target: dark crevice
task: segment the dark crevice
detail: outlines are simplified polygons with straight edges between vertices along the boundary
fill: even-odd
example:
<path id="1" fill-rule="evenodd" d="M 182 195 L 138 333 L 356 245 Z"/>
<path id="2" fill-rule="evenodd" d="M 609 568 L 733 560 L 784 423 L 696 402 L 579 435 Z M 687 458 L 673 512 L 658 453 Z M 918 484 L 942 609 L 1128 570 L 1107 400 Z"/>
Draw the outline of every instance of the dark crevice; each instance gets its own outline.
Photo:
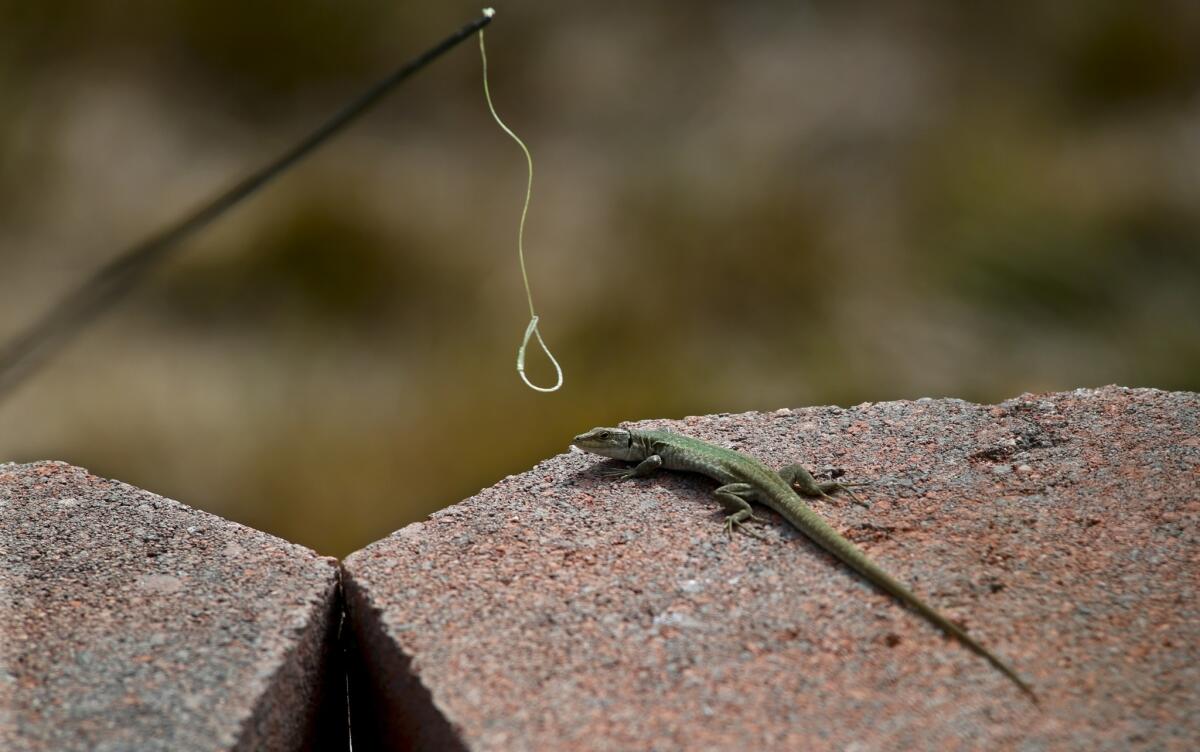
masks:
<path id="1" fill-rule="evenodd" d="M 450 752 L 465 751 L 467 747 L 454 727 L 437 707 L 430 692 L 413 669 L 411 660 L 384 631 L 378 610 L 370 606 L 367 598 L 343 568 L 342 573 L 344 616 L 341 636 L 346 680 L 349 687 L 350 725 L 353 729 L 353 747 L 356 752 L 372 752 L 376 750 L 434 750 Z"/>
<path id="2" fill-rule="evenodd" d="M 233 749 L 250 751 L 267 750 L 301 750 L 315 752 L 349 750 L 345 694 L 345 663 L 338 638 L 344 608 L 340 582 L 332 582 L 309 615 L 307 622 L 288 651 L 243 725 Z"/>
<path id="3" fill-rule="evenodd" d="M 326 642 L 325 665 L 323 675 L 321 700 L 318 708 L 317 719 L 308 749 L 318 752 L 326 750 L 351 750 L 352 746 L 348 716 L 348 700 L 346 689 L 346 657 L 341 637 L 345 630 L 345 618 L 344 595 L 341 585 L 341 571 L 339 566 L 338 587 Z"/>

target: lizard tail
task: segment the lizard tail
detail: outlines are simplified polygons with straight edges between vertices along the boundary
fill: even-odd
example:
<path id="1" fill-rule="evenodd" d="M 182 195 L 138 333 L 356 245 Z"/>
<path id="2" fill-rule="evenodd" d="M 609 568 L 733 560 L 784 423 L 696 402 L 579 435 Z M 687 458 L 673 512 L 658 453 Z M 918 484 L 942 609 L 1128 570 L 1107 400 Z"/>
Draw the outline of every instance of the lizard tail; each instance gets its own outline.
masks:
<path id="1" fill-rule="evenodd" d="M 863 574 L 875 584 L 907 605 L 947 634 L 987 661 L 1011 680 L 1036 704 L 1040 704 L 1038 697 L 1031 686 L 1024 680 L 1005 662 L 978 642 L 959 626 L 925 603 L 900 583 L 881 571 L 882 578 L 867 574 L 865 570 L 859 569 Z"/>
<path id="2" fill-rule="evenodd" d="M 946 634 L 986 660 L 1014 683 L 1036 704 L 1040 704 L 1038 697 L 1031 686 L 1025 681 L 1006 663 L 965 632 L 961 627 L 951 621 L 874 563 L 862 550 L 839 534 L 814 512 L 806 508 L 794 508 L 790 507 L 782 512 L 787 519 L 807 536 L 883 591 L 904 603 Z"/>

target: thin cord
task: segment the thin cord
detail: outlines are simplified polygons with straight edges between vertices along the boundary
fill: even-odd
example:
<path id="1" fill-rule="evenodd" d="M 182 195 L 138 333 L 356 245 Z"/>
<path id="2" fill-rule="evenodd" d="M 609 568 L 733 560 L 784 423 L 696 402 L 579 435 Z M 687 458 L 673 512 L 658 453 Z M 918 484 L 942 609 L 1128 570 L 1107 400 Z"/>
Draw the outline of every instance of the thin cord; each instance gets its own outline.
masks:
<path id="1" fill-rule="evenodd" d="M 531 317 L 517 354 L 516 366 L 518 374 L 524 383 L 533 390 L 546 393 L 557 391 L 563 384 L 563 372 L 558 362 L 547 347 L 538 328 L 539 318 L 536 314 L 526 268 L 523 246 L 523 242 L 526 219 L 530 203 L 533 177 L 533 164 L 530 152 L 525 144 L 501 119 L 497 113 L 492 101 L 488 85 L 486 54 L 482 27 L 479 31 L 479 42 L 483 72 L 483 87 L 488 107 L 493 117 L 500 127 L 520 146 L 527 160 L 528 170 L 527 190 L 519 224 L 518 239 L 518 257 Z M 525 364 L 526 350 L 531 337 L 536 337 L 538 344 L 555 368 L 557 380 L 553 387 L 544 387 L 533 384 L 525 374 Z M 490 18 L 495 12 L 489 8 L 484 10 L 484 15 Z"/>

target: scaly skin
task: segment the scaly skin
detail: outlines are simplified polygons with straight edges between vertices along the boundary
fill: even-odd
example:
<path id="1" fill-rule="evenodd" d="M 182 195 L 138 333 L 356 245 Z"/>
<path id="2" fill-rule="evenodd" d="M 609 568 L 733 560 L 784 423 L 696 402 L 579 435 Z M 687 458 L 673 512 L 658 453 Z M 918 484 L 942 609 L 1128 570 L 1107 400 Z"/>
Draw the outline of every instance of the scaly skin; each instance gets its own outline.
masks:
<path id="1" fill-rule="evenodd" d="M 700 473 L 723 484 L 713 493 L 730 513 L 726 518 L 726 529 L 730 533 L 751 521 L 757 521 L 748 502 L 757 501 L 776 511 L 798 530 L 882 590 L 908 606 L 941 630 L 986 660 L 1011 680 L 1036 703 L 1037 698 L 1031 687 L 1005 663 L 876 564 L 860 549 L 833 529 L 808 506 L 797 492 L 810 496 L 822 496 L 848 489 L 840 483 L 819 483 L 800 465 L 792 465 L 777 473 L 751 457 L 699 440 L 665 431 L 610 428 L 596 428 L 575 438 L 573 444 L 583 450 L 606 457 L 640 463 L 630 471 L 621 473 L 622 478 L 642 477 L 661 469 Z"/>

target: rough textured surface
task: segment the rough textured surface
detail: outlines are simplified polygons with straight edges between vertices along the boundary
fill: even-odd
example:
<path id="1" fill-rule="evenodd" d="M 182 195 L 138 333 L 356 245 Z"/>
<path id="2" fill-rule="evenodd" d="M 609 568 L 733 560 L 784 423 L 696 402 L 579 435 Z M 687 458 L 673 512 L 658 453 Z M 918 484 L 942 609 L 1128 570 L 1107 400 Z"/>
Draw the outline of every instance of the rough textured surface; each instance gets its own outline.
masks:
<path id="1" fill-rule="evenodd" d="M 321 685 L 339 609 L 336 563 L 304 548 L 121 483 L 102 479 L 60 462 L 0 467 L 0 750 L 291 750 L 310 745 L 325 749 L 345 746 L 345 707 L 340 674 L 328 689 Z"/>
<path id="2" fill-rule="evenodd" d="M 1004 656 L 1038 688 L 1043 705 L 1035 706 L 990 666 L 869 586 L 771 515 L 766 540 L 725 539 L 710 480 L 673 474 L 619 483 L 596 474 L 607 462 L 575 452 L 558 456 L 352 555 L 343 564 L 349 613 L 367 657 L 367 686 L 373 661 L 395 673 L 355 732 L 374 724 L 405 739 L 405 718 L 444 717 L 441 733 L 470 749 L 929 749 L 1196 749 L 1200 735 L 1200 395 L 1111 388 L 1019 397 L 997 407 L 933 400 L 646 422 L 739 449 L 777 466 L 796 460 L 874 482 L 864 492 L 872 507 L 822 502 L 817 509 L 882 564 Z"/>

